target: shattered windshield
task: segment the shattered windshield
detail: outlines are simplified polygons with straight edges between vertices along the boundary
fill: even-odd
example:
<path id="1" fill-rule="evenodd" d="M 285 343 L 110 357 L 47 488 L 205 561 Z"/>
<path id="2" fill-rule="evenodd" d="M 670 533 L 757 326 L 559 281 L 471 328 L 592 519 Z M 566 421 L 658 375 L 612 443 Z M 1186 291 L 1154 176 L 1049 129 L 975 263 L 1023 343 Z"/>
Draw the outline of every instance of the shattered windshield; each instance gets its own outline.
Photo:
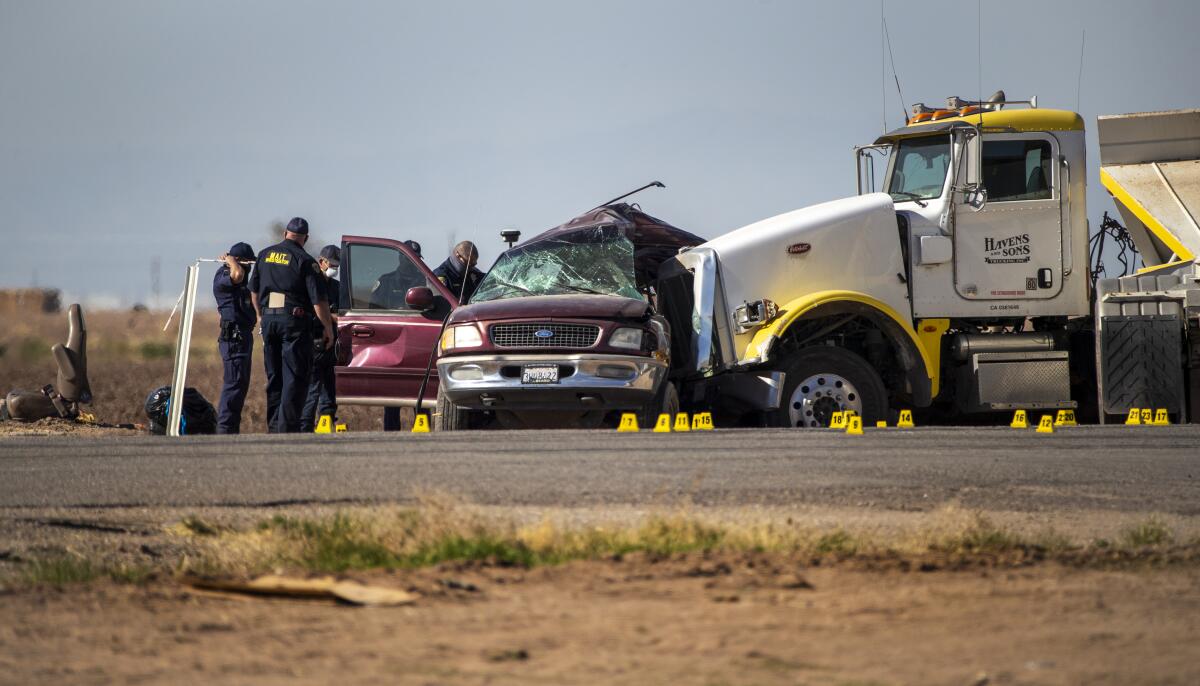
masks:
<path id="1" fill-rule="evenodd" d="M 557 239 L 543 239 L 509 251 L 502 256 L 487 274 L 471 298 L 471 303 L 534 295 L 556 295 L 577 293 L 613 295 L 642 299 L 635 282 L 634 245 L 614 227 L 600 227 L 572 233 Z"/>

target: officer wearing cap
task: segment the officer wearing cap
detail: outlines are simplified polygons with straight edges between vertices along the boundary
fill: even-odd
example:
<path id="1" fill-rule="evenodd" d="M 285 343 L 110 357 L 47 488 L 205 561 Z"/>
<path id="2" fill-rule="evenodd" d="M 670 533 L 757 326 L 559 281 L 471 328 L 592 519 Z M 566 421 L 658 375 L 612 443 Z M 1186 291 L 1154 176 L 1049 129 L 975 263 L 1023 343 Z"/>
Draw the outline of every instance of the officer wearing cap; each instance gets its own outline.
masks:
<path id="1" fill-rule="evenodd" d="M 472 241 L 462 241 L 455 246 L 451 254 L 443 263 L 433 270 L 433 274 L 454 293 L 455 297 L 464 302 L 468 300 L 484 277 L 484 273 L 475 267 L 478 260 L 478 250 Z"/>
<path id="2" fill-rule="evenodd" d="M 322 345 L 331 349 L 334 338 L 328 300 L 316 261 L 303 248 L 310 230 L 306 220 L 296 216 L 287 225 L 283 241 L 260 252 L 249 285 L 253 304 L 260 316 L 267 384 L 267 409 L 269 430 L 273 433 L 300 432 L 301 416 L 313 360 L 313 339 L 309 317 L 315 315 L 322 325 Z"/>
<path id="3" fill-rule="evenodd" d="M 247 275 L 256 254 L 248 243 L 240 242 L 233 245 L 228 252 L 219 257 L 225 263 L 217 269 L 213 284 L 213 292 L 220 318 L 219 348 L 223 364 L 223 383 L 218 408 L 217 432 L 221 434 L 236 434 L 240 432 L 241 415 L 250 382 L 252 349 L 252 331 L 257 319 L 247 282 Z"/>
<path id="4" fill-rule="evenodd" d="M 316 418 L 327 415 L 336 420 L 335 353 L 333 346 L 327 348 L 321 344 L 322 330 L 321 322 L 314 316 L 311 320 L 315 351 L 313 365 L 310 375 L 306 401 L 302 413 L 301 432 L 310 432 L 314 430 Z M 321 273 L 335 330 L 340 294 L 340 283 L 337 277 L 340 263 L 340 248 L 335 245 L 326 245 L 321 251 L 317 263 Z"/>

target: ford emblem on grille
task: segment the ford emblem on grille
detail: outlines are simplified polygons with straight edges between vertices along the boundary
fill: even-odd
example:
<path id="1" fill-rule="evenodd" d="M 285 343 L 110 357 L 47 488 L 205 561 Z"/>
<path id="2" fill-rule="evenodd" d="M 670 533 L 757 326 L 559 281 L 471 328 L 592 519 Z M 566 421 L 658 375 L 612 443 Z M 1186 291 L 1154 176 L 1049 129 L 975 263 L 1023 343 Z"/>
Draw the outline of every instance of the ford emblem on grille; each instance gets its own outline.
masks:
<path id="1" fill-rule="evenodd" d="M 549 338 L 555 336 L 554 332 L 548 329 L 541 329 L 534 332 L 534 335 L 539 338 Z"/>

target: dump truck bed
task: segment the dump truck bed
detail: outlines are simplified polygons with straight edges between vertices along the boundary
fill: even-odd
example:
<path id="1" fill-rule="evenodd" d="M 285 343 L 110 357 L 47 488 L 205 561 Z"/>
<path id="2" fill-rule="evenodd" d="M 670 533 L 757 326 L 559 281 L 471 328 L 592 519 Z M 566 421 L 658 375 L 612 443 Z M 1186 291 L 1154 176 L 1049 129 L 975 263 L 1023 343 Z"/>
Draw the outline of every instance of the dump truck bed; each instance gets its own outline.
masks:
<path id="1" fill-rule="evenodd" d="M 1119 211 L 1147 266 L 1194 260 L 1200 255 L 1200 114 L 1198 109 L 1102 116 L 1097 119 L 1101 158 L 1100 180 L 1114 198 Z"/>

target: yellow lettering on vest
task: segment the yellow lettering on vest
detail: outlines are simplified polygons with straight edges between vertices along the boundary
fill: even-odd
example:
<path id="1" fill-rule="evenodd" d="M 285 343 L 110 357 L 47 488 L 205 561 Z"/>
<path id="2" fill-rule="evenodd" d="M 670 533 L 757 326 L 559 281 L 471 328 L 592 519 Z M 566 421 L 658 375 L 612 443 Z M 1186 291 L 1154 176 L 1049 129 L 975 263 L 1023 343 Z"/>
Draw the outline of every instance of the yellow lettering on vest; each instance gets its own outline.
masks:
<path id="1" fill-rule="evenodd" d="M 290 263 L 290 254 L 283 252 L 272 252 L 267 257 L 265 261 L 272 264 L 289 265 Z"/>

